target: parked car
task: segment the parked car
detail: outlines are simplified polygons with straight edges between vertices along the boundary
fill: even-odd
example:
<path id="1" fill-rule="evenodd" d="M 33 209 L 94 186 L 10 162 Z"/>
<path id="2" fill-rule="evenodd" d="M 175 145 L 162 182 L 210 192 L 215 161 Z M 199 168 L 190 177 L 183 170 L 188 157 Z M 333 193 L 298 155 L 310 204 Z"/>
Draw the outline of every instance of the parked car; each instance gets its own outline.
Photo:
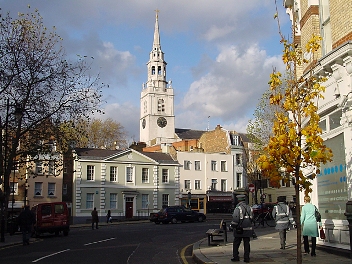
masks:
<path id="1" fill-rule="evenodd" d="M 183 206 L 169 206 L 165 208 L 164 208 L 157 213 L 158 216 L 156 221 L 153 221 L 157 224 L 162 223 L 166 224 L 170 223 L 170 222 L 174 224 L 178 222 L 201 222 L 205 220 L 206 216 L 202 213 L 192 210 Z"/>
<path id="2" fill-rule="evenodd" d="M 55 235 L 59 235 L 60 232 L 63 232 L 64 236 L 67 236 L 69 232 L 69 214 L 66 202 L 55 202 L 53 203 L 43 203 L 35 205 L 31 210 L 34 212 L 36 218 L 36 222 L 34 226 L 34 235 L 38 237 L 42 233 L 55 233 Z"/>
<path id="3" fill-rule="evenodd" d="M 273 209 L 276 204 L 277 203 L 264 203 L 262 204 L 255 204 L 252 206 L 253 212 L 254 215 L 262 213 L 266 214 L 269 210 L 270 216 L 271 214 Z"/>

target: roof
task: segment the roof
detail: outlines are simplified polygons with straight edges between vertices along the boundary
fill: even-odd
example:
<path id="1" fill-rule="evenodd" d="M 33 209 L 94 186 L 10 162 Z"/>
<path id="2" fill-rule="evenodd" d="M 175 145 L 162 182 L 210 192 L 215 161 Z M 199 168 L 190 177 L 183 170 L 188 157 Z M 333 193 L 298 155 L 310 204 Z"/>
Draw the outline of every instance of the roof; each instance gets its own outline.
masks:
<path id="1" fill-rule="evenodd" d="M 175 128 L 175 132 L 180 139 L 199 139 L 202 135 L 202 134 L 206 132 L 206 131 L 197 130 L 187 129 Z"/>
<path id="2" fill-rule="evenodd" d="M 171 155 L 165 153 L 159 152 L 139 152 L 142 154 L 160 163 L 174 164 L 178 164 L 178 161 L 173 159 L 171 156 Z"/>
<path id="3" fill-rule="evenodd" d="M 78 156 L 83 157 L 94 159 L 99 159 L 111 156 L 119 153 L 126 150 L 111 150 L 107 149 L 89 148 L 75 148 L 74 150 Z"/>
<path id="4" fill-rule="evenodd" d="M 178 164 L 178 161 L 175 161 L 169 154 L 158 152 L 141 152 L 134 150 L 130 149 L 112 150 L 105 149 L 89 148 L 76 148 L 75 151 L 78 156 L 88 158 L 86 159 L 98 160 L 110 157 L 114 155 L 119 154 L 124 152 L 133 151 L 141 154 L 161 164 Z"/>

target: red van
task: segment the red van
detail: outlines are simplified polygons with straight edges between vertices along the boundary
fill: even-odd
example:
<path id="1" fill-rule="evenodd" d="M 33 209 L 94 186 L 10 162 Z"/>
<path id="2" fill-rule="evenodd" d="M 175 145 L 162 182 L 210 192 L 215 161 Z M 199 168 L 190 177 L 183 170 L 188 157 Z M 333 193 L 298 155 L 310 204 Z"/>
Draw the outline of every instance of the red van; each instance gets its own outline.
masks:
<path id="1" fill-rule="evenodd" d="M 38 237 L 42 233 L 55 233 L 55 235 L 60 235 L 58 234 L 62 231 L 65 237 L 69 232 L 69 214 L 67 204 L 64 202 L 55 202 L 53 203 L 43 203 L 33 206 L 32 210 L 36 217 L 36 222 L 34 226 L 34 230 L 33 231 L 35 236 Z"/>

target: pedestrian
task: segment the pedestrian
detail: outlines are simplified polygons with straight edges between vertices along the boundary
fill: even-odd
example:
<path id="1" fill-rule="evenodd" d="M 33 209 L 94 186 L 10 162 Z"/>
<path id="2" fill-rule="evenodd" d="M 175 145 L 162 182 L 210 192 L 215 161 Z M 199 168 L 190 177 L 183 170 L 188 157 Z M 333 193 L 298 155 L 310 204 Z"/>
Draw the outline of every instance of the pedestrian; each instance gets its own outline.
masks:
<path id="1" fill-rule="evenodd" d="M 276 206 L 274 206 L 272 213 L 273 219 L 275 220 L 276 226 L 275 224 L 275 229 L 279 231 L 280 241 L 280 245 L 281 245 L 280 249 L 285 249 L 286 241 L 286 232 L 290 225 L 291 224 L 289 223 L 294 224 L 294 219 L 293 219 L 291 210 L 290 210 L 288 205 L 286 204 L 286 200 L 284 196 L 279 196 L 277 199 L 278 202 Z"/>
<path id="2" fill-rule="evenodd" d="M 31 211 L 29 206 L 27 204 L 24 208 L 24 209 L 20 214 L 18 218 L 19 223 L 21 232 L 22 232 L 23 245 L 29 245 L 29 238 L 31 234 L 33 226 L 36 223 L 35 214 Z"/>
<path id="3" fill-rule="evenodd" d="M 98 229 L 98 224 L 99 220 L 98 213 L 96 209 L 96 207 L 93 208 L 95 209 L 91 212 L 92 218 L 92 229 L 94 229 L 94 224 L 96 225 L 96 229 Z"/>
<path id="4" fill-rule="evenodd" d="M 318 226 L 322 229 L 321 222 L 317 222 L 316 218 L 315 217 L 315 210 L 317 210 L 315 206 L 316 205 L 311 204 L 311 200 L 309 196 L 305 196 L 304 199 L 305 205 L 302 207 L 300 219 L 301 224 L 303 227 L 302 236 L 303 234 L 304 244 L 304 250 L 305 250 L 304 254 L 310 254 L 308 236 L 309 238 L 310 235 L 312 244 L 311 247 L 311 256 L 315 257 L 316 255 L 316 237 L 319 237 Z"/>
<path id="5" fill-rule="evenodd" d="M 253 231 L 252 224 L 253 214 L 252 210 L 250 206 L 246 204 L 246 195 L 237 195 L 236 197 L 239 202 L 234 210 L 233 215 L 232 214 L 233 219 L 231 225 L 234 231 L 233 254 L 233 258 L 230 260 L 234 262 L 240 261 L 239 254 L 239 247 L 243 239 L 244 253 L 244 262 L 249 263 L 250 261 L 250 239 L 253 235 Z"/>
<path id="6" fill-rule="evenodd" d="M 112 223 L 112 221 L 111 210 L 108 210 L 108 212 L 106 216 L 106 223 L 110 223 L 108 222 Z"/>

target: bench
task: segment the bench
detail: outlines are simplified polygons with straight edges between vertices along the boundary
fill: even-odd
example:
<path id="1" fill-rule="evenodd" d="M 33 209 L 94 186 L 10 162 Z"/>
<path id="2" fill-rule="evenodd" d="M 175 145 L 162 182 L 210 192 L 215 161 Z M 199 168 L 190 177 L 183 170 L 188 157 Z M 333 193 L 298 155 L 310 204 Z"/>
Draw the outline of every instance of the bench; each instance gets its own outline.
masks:
<path id="1" fill-rule="evenodd" d="M 214 241 L 214 237 L 223 237 L 223 239 L 216 241 L 223 241 L 224 243 L 224 245 L 226 245 L 227 239 L 227 231 L 226 222 L 223 220 L 221 220 L 220 224 L 220 228 L 218 229 L 210 229 L 206 232 L 208 239 L 208 246 L 210 246 L 212 241 L 213 243 Z"/>

